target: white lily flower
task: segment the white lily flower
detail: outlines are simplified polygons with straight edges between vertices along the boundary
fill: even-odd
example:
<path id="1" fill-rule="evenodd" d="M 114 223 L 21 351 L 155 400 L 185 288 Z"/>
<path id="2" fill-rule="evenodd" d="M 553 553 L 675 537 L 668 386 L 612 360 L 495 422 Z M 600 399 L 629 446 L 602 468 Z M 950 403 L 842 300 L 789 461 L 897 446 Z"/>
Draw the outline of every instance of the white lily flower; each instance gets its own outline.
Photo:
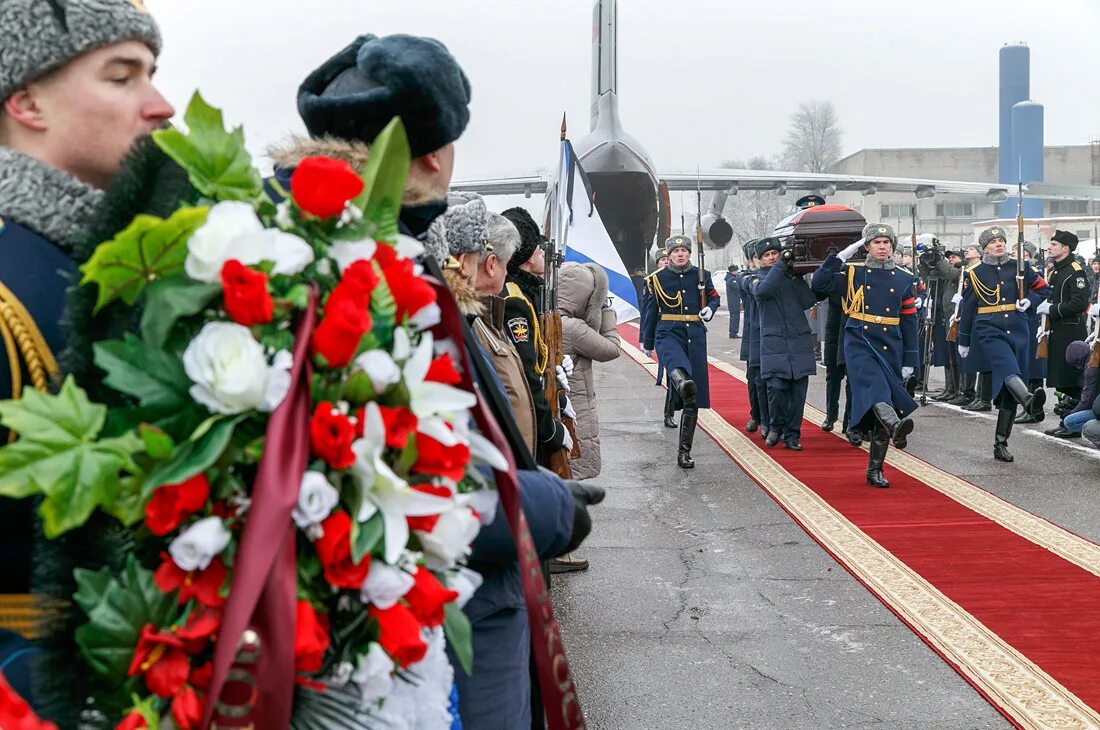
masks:
<path id="1" fill-rule="evenodd" d="M 341 273 L 358 260 L 368 260 L 374 257 L 377 250 L 377 244 L 373 239 L 368 238 L 353 242 L 341 242 L 335 243 L 328 249 L 328 256 L 336 262 Z"/>
<path id="2" fill-rule="evenodd" d="M 401 380 L 401 370 L 387 351 L 376 349 L 361 353 L 353 362 L 356 367 L 366 373 L 375 391 L 380 393 Z"/>
<path id="3" fill-rule="evenodd" d="M 476 397 L 472 394 L 447 384 L 424 380 L 433 358 L 433 341 L 430 333 L 425 333 L 419 344 L 403 367 L 404 380 L 410 394 L 410 410 L 420 419 L 440 417 L 447 421 L 453 422 L 457 414 L 476 405 Z"/>
<path id="4" fill-rule="evenodd" d="M 407 332 L 403 327 L 399 327 L 394 330 L 393 337 L 392 358 L 397 362 L 404 362 L 412 355 L 412 346 Z"/>
<path id="5" fill-rule="evenodd" d="M 408 543 L 409 533 L 406 517 L 436 515 L 453 507 L 453 500 L 414 490 L 402 479 L 396 475 L 382 457 L 385 446 L 385 426 L 377 403 L 371 401 L 365 408 L 364 437 L 351 444 L 357 459 L 350 469 L 361 493 L 361 505 L 356 519 L 364 523 L 378 513 L 382 515 L 384 530 L 384 559 L 389 564 L 395 564 Z"/>
<path id="6" fill-rule="evenodd" d="M 425 252 L 425 247 L 419 240 L 403 234 L 399 234 L 395 246 L 395 250 L 399 257 L 406 258 L 417 258 Z"/>

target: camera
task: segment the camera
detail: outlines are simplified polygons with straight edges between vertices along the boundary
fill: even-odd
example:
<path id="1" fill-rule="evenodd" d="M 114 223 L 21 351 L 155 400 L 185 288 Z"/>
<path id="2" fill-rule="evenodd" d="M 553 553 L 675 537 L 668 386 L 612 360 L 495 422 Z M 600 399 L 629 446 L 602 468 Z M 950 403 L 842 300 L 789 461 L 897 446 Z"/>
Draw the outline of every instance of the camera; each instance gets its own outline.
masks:
<path id="1" fill-rule="evenodd" d="M 916 248 L 918 253 L 917 258 L 918 263 L 921 269 L 921 273 L 926 276 L 934 271 L 936 265 L 940 260 L 944 258 L 944 250 L 938 239 L 933 238 L 930 244 L 922 242 L 918 243 Z"/>

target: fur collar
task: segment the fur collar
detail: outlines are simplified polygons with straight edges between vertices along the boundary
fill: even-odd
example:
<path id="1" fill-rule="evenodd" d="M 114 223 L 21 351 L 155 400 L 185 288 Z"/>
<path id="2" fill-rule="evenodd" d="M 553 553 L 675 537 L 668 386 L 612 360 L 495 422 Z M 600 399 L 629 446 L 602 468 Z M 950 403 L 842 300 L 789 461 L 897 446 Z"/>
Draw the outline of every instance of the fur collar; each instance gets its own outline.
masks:
<path id="1" fill-rule="evenodd" d="M 277 168 L 291 169 L 295 167 L 305 158 L 315 156 L 325 156 L 348 162 L 357 171 L 363 170 L 370 156 L 370 146 L 363 142 L 326 137 L 315 139 L 293 136 L 283 143 L 270 148 L 267 153 Z M 437 197 L 421 183 L 407 181 L 402 202 L 403 206 L 414 206 L 437 201 Z"/>
<path id="2" fill-rule="evenodd" d="M 13 149 L 0 146 L 0 218 L 8 218 L 50 240 L 67 252 L 90 223 L 104 196 L 104 192 L 58 169 Z"/>
<path id="3" fill-rule="evenodd" d="M 694 266 L 690 261 L 683 266 L 684 267 L 679 267 L 671 263 L 670 262 L 666 268 L 678 274 L 686 274 L 693 270 Z"/>
<path id="4" fill-rule="evenodd" d="M 990 254 L 983 254 L 982 259 L 982 263 L 993 265 L 1005 265 L 1011 262 L 1014 262 L 1014 259 L 1006 253 L 999 257 L 994 256 Z"/>
<path id="5" fill-rule="evenodd" d="M 606 271 L 596 263 L 567 263 L 560 268 L 557 296 L 557 307 L 562 314 L 584 320 L 591 329 L 599 332 L 602 322 L 602 311 L 608 297 L 609 283 Z"/>
<path id="6" fill-rule="evenodd" d="M 531 303 L 537 312 L 541 314 L 542 295 L 543 281 L 542 277 L 537 276 L 521 269 L 509 274 L 506 281 L 514 282 L 521 290 Z"/>
<path id="7" fill-rule="evenodd" d="M 481 316 L 485 313 L 481 300 L 472 282 L 462 276 L 457 267 L 443 266 L 443 273 L 444 280 L 454 297 L 460 313 L 466 316 Z"/>
<path id="8" fill-rule="evenodd" d="M 893 257 L 889 257 L 883 261 L 879 262 L 872 258 L 867 258 L 865 262 L 865 268 L 888 270 L 896 267 L 896 263 Z"/>

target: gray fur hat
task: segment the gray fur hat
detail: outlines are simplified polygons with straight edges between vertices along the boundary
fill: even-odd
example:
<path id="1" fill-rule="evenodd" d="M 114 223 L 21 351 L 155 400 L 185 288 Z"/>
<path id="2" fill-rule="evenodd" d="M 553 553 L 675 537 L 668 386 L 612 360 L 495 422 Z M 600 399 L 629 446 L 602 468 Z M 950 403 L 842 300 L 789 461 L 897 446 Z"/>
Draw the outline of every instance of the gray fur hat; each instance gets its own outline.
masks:
<path id="1" fill-rule="evenodd" d="M 1025 240 L 1023 244 L 1024 249 L 1034 258 L 1037 254 L 1038 250 L 1037 245 L 1029 241 Z"/>
<path id="2" fill-rule="evenodd" d="M 869 223 L 863 230 L 863 238 L 866 244 L 875 238 L 880 237 L 887 237 L 896 248 L 897 240 L 895 232 L 890 225 L 883 223 Z"/>
<path id="3" fill-rule="evenodd" d="M 446 261 L 449 256 L 458 256 L 465 253 L 480 253 L 484 251 L 488 238 L 489 212 L 481 196 L 473 193 L 451 193 L 448 197 L 448 207 L 445 213 L 434 220 L 427 233 L 424 241 L 428 254 L 432 255 L 439 263 Z"/>
<path id="4" fill-rule="evenodd" d="M 666 240 L 664 249 L 665 253 L 670 255 L 675 248 L 685 248 L 690 252 L 692 249 L 692 243 L 691 239 L 684 235 L 680 234 L 676 234 Z"/>
<path id="5" fill-rule="evenodd" d="M 1007 235 L 1004 229 L 999 226 L 993 226 L 982 231 L 979 237 L 979 246 L 983 248 L 991 241 L 996 238 L 1001 238 L 1007 242 Z"/>
<path id="6" fill-rule="evenodd" d="M 131 40 L 145 42 L 156 56 L 161 49 L 161 38 L 157 25 L 141 0 L 1 0 L 0 10 L 0 100 L 6 99 L 17 89 L 62 67 L 83 53 L 116 43 Z"/>

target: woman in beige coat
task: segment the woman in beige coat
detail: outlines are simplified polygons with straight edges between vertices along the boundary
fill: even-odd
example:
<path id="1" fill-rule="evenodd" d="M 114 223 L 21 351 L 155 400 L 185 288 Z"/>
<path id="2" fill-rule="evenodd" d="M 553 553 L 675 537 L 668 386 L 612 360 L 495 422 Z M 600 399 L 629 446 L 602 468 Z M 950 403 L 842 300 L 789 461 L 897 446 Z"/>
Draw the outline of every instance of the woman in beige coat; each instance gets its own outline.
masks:
<path id="1" fill-rule="evenodd" d="M 620 339 L 616 326 L 616 313 L 607 306 L 608 280 L 606 272 L 596 264 L 567 263 L 560 268 L 557 298 L 557 308 L 562 318 L 562 341 L 564 354 L 573 358 L 574 368 L 569 378 L 570 390 L 569 397 L 576 413 L 575 428 L 580 456 L 570 461 L 573 478 L 579 480 L 597 476 L 601 471 L 600 442 L 592 363 L 611 361 L 620 355 Z"/>

